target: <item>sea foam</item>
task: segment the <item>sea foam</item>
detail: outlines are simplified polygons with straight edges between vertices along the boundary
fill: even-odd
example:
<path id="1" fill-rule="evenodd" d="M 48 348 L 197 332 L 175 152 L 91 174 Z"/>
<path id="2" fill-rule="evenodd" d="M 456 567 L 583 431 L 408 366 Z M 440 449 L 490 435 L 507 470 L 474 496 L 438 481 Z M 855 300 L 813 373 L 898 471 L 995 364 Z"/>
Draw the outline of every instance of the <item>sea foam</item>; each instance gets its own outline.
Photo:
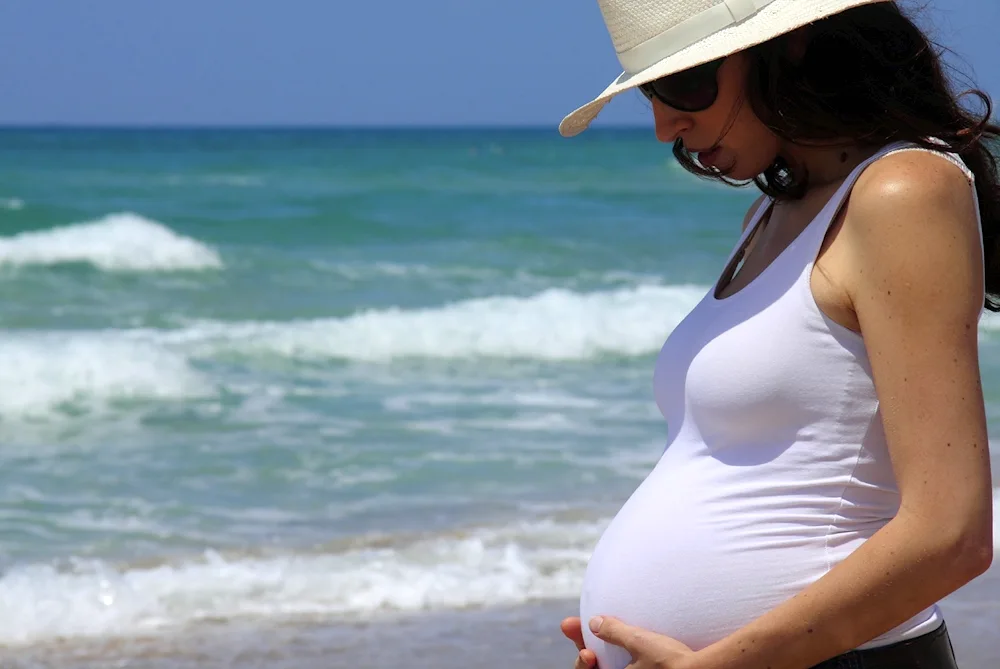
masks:
<path id="1" fill-rule="evenodd" d="M 5 335 L 0 341 L 0 418 L 33 418 L 58 416 L 67 408 L 100 409 L 117 400 L 154 399 L 179 399 L 202 396 L 212 393 L 211 384 L 190 365 L 186 357 L 150 343 L 131 341 L 112 331 L 107 333 L 23 332 Z"/>
<path id="2" fill-rule="evenodd" d="M 706 292 L 701 287 L 644 285 L 616 290 L 585 293 L 553 288 L 528 297 L 498 296 L 466 300 L 432 308 L 369 310 L 338 318 L 302 321 L 225 323 L 206 321 L 193 324 L 184 330 L 165 335 L 170 341 L 204 345 L 217 349 L 300 359 L 335 359 L 374 362 L 385 362 L 405 358 L 466 359 L 483 357 L 556 361 L 587 360 L 602 356 L 629 357 L 656 353 L 669 333 Z"/>
<path id="3" fill-rule="evenodd" d="M 319 552 L 256 556 L 223 555 L 209 551 L 199 558 L 155 565 L 122 566 L 99 561 L 76 561 L 69 569 L 43 564 L 24 565 L 6 571 L 0 581 L 0 644 L 38 643 L 63 638 L 135 636 L 205 620 L 341 616 L 355 621 L 391 612 L 400 613 L 522 603 L 532 600 L 578 596 L 586 560 L 605 522 L 536 521 L 493 528 L 474 528 L 464 532 L 396 540 L 376 539 Z"/>
<path id="4" fill-rule="evenodd" d="M 133 213 L 119 213 L 106 216 L 98 220 L 38 231 L 23 232 L 10 237 L 0 238 L 0 265 L 17 266 L 87 263 L 103 271 L 129 271 L 134 272 L 220 269 L 224 264 L 217 252 L 199 241 L 177 234 L 161 223 Z"/>

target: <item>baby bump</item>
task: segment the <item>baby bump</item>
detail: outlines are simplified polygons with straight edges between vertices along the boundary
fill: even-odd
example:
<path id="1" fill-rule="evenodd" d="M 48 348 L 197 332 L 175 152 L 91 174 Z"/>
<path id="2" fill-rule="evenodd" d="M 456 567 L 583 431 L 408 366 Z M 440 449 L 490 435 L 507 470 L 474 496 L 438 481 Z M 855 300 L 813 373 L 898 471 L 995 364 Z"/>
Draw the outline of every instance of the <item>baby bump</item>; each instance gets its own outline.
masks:
<path id="1" fill-rule="evenodd" d="M 631 661 L 627 651 L 606 645 L 587 631 L 586 622 L 595 615 L 613 616 L 627 623 L 671 637 L 698 651 L 724 638 L 808 586 L 827 570 L 822 539 L 783 536 L 779 529 L 760 519 L 739 520 L 730 513 L 716 517 L 717 507 L 708 500 L 671 494 L 656 486 L 656 495 L 647 494 L 643 485 L 630 499 L 608 527 L 595 548 L 586 572 L 581 595 L 580 610 L 586 645 L 598 655 L 600 669 L 623 669 Z"/>

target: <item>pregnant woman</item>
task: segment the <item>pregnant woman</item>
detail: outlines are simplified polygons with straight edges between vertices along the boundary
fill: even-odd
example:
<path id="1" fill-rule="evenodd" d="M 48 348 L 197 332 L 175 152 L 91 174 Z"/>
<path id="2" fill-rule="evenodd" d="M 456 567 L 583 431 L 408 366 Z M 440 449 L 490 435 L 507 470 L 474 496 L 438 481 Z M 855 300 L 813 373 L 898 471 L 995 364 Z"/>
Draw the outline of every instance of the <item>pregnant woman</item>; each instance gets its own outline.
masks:
<path id="1" fill-rule="evenodd" d="M 953 668 L 956 662 L 938 601 L 987 570 L 993 553 L 990 461 L 978 360 L 977 323 L 984 309 L 998 310 L 1000 203 L 997 166 L 987 147 L 1000 131 L 989 123 L 989 99 L 978 90 L 961 101 L 950 89 L 936 49 L 894 2 L 866 0 L 599 0 L 624 72 L 600 97 L 569 115 L 559 128 L 566 137 L 582 132 L 611 97 L 636 87 L 651 101 L 657 139 L 669 143 L 682 166 L 703 177 L 733 183 L 753 182 L 764 194 L 747 212 L 741 237 L 715 285 L 669 337 L 657 359 L 653 376 L 654 397 L 668 424 L 668 440 L 658 464 L 617 514 L 595 548 L 584 579 L 579 618 L 563 620 L 563 632 L 578 644 L 577 669 L 722 669 Z"/>

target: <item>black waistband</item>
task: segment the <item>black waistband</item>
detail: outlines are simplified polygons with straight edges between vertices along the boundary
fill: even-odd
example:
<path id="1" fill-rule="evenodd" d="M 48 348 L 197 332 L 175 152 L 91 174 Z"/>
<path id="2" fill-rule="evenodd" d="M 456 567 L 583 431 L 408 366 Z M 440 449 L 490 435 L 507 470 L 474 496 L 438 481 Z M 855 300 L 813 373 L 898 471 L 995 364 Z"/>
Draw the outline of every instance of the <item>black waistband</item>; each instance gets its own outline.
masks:
<path id="1" fill-rule="evenodd" d="M 814 669 L 957 669 L 952 643 L 945 624 L 943 622 L 936 630 L 914 638 L 886 646 L 863 650 L 852 651 L 817 665 Z"/>

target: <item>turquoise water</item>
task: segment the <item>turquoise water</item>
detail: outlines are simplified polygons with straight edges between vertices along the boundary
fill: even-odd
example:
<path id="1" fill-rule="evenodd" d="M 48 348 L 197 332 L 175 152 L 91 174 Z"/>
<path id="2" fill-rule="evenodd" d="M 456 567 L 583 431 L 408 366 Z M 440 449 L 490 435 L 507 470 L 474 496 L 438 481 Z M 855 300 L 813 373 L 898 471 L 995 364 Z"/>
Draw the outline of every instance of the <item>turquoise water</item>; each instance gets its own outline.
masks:
<path id="1" fill-rule="evenodd" d="M 548 131 L 96 131 L 0 130 L 0 556 L 0 643 L 49 641 L 57 637 L 126 635 L 198 621 L 321 615 L 363 618 L 381 613 L 495 605 L 576 596 L 586 559 L 604 524 L 657 459 L 666 431 L 651 396 L 652 359 L 665 337 L 715 280 L 754 193 L 702 182 L 683 172 L 648 131 L 597 131 L 569 142 Z M 980 331 L 991 430 L 1000 425 L 1000 321 L 989 317 Z"/>

